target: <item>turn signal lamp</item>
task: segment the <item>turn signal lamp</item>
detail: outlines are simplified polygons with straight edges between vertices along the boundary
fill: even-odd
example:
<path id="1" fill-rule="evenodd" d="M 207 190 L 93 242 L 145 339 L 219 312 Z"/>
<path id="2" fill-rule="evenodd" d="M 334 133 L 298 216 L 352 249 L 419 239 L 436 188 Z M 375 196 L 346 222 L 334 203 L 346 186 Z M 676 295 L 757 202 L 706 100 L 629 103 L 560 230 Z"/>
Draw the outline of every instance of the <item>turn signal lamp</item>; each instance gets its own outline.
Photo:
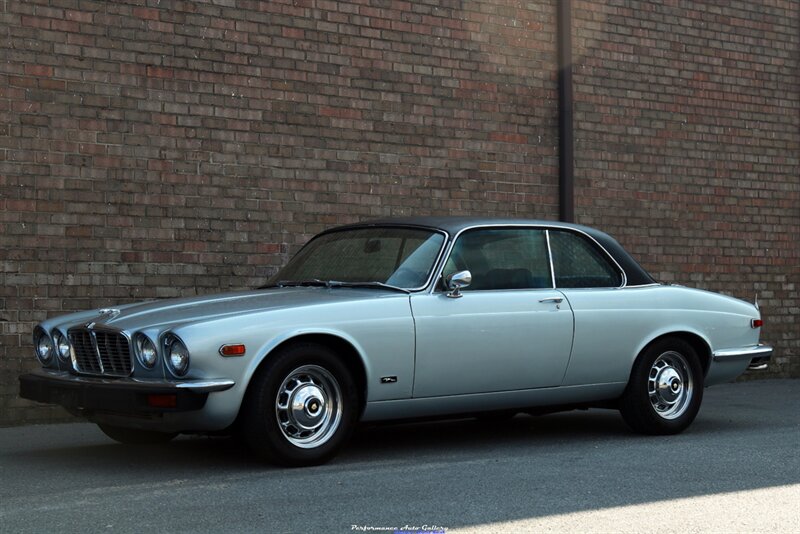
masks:
<path id="1" fill-rule="evenodd" d="M 246 352 L 246 348 L 244 344 L 227 344 L 220 347 L 219 352 L 220 355 L 226 357 L 232 357 L 243 356 Z"/>

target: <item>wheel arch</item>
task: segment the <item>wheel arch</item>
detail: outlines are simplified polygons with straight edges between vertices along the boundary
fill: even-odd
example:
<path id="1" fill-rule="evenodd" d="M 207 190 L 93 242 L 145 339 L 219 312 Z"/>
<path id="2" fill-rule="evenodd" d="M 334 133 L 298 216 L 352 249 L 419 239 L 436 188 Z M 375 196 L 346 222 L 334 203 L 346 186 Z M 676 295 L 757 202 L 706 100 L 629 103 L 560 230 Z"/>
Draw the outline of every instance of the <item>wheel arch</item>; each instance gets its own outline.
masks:
<path id="1" fill-rule="evenodd" d="M 674 330 L 660 333 L 642 345 L 636 353 L 634 362 L 640 358 L 647 350 L 652 345 L 666 338 L 675 338 L 680 339 L 689 344 L 695 351 L 700 361 L 699 362 L 703 370 L 703 377 L 707 376 L 709 370 L 712 357 L 712 353 L 710 343 L 703 336 L 698 333 L 687 330 Z"/>
<path id="2" fill-rule="evenodd" d="M 248 377 L 247 391 L 251 388 L 252 379 L 260 370 L 269 364 L 271 355 L 278 351 L 293 345 L 308 343 L 323 346 L 332 350 L 341 357 L 342 361 L 351 373 L 356 385 L 359 398 L 359 418 L 366 405 L 367 393 L 367 370 L 362 353 L 353 342 L 339 335 L 328 332 L 306 332 L 293 335 L 281 340 L 269 349 L 261 358 Z M 243 396 L 247 398 L 247 393 Z"/>

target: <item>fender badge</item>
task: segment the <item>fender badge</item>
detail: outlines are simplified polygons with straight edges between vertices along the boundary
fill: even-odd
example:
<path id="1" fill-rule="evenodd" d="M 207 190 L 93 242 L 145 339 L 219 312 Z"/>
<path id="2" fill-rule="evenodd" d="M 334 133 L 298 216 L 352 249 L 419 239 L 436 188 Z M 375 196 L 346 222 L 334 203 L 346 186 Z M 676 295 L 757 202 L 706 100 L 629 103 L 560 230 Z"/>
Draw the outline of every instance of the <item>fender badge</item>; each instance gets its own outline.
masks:
<path id="1" fill-rule="evenodd" d="M 397 376 L 384 376 L 386 377 L 381 377 L 380 380 L 381 384 L 383 384 L 396 383 L 398 379 Z"/>

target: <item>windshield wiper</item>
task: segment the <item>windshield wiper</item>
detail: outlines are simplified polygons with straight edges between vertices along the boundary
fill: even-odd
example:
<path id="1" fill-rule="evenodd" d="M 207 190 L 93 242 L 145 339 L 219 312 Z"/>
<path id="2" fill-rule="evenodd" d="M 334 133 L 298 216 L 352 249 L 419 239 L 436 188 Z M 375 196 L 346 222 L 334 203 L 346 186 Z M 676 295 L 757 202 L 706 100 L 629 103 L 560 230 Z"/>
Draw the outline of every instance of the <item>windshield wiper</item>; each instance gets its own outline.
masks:
<path id="1" fill-rule="evenodd" d="M 330 280 L 328 283 L 328 287 L 342 287 L 365 288 L 377 288 L 397 291 L 405 293 L 410 293 L 410 290 L 376 281 L 358 282 L 347 282 Z"/>
<path id="2" fill-rule="evenodd" d="M 287 287 L 317 287 L 337 288 L 341 287 L 360 288 L 377 288 L 402 292 L 403 293 L 410 293 L 410 291 L 399 287 L 375 281 L 359 282 L 348 282 L 332 280 L 327 281 L 318 279 L 303 280 L 293 281 L 285 280 L 259 287 L 258 289 L 280 288 Z"/>
<path id="3" fill-rule="evenodd" d="M 257 289 L 281 288 L 286 287 L 310 287 L 314 286 L 331 287 L 329 281 L 317 279 L 309 279 L 305 280 L 281 280 L 274 283 L 261 286 Z"/>

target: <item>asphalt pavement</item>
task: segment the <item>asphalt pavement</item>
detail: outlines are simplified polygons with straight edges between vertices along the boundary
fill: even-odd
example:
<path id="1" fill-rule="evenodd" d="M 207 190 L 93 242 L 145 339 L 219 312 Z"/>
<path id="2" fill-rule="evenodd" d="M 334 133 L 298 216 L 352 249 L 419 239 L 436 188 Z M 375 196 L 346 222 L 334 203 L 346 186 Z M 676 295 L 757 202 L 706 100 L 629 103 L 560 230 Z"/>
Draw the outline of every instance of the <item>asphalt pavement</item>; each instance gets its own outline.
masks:
<path id="1" fill-rule="evenodd" d="M 0 428 L 0 532 L 384 532 L 396 529 L 459 532 L 800 532 L 800 380 L 763 380 L 707 388 L 699 417 L 683 435 L 662 437 L 632 435 L 615 411 L 589 410 L 535 417 L 521 415 L 503 423 L 469 420 L 361 427 L 342 454 L 324 467 L 281 469 L 259 463 L 228 438 L 182 437 L 163 447 L 137 448 L 114 444 L 90 423 Z"/>

